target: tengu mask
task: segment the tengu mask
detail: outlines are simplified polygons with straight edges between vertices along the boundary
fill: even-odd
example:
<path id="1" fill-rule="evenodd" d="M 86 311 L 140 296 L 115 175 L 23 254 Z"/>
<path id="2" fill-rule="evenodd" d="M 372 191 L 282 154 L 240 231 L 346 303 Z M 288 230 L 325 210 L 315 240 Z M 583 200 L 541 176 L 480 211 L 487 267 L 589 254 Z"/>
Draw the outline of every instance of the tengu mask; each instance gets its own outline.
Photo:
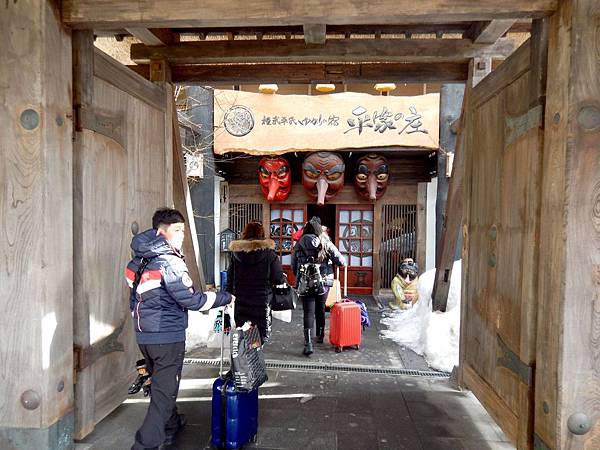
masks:
<path id="1" fill-rule="evenodd" d="M 291 191 L 291 172 L 289 163 L 284 157 L 278 157 L 274 158 L 263 158 L 259 163 L 259 180 L 261 187 L 263 193 L 269 202 L 276 201 L 283 201 L 287 199 Z"/>
<path id="2" fill-rule="evenodd" d="M 311 199 L 316 200 L 318 205 L 323 205 L 325 201 L 329 201 L 343 188 L 345 165 L 342 158 L 337 153 L 321 152 L 317 152 L 306 157 L 302 166 L 302 183 L 308 195 Z"/>
<path id="3" fill-rule="evenodd" d="M 389 179 L 389 163 L 387 159 L 380 155 L 376 154 L 369 154 L 362 157 L 357 161 L 356 172 L 354 180 L 354 185 L 358 195 L 367 200 L 374 201 L 381 198 L 386 191 Z"/>

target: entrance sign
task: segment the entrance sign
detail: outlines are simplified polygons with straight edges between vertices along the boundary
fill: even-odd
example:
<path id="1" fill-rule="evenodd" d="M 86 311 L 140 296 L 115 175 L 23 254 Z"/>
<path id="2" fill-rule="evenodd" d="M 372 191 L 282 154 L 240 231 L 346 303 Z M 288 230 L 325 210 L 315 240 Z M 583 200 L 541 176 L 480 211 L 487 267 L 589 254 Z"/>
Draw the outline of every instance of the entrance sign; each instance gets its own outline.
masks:
<path id="1" fill-rule="evenodd" d="M 375 147 L 399 146 L 435 149 L 439 147 L 439 93 L 408 97 L 381 96 L 357 93 L 344 93 L 314 96 L 298 95 L 270 95 L 227 90 L 214 90 L 214 153 L 240 152 L 256 155 L 271 155 L 294 151 L 339 150 Z"/>

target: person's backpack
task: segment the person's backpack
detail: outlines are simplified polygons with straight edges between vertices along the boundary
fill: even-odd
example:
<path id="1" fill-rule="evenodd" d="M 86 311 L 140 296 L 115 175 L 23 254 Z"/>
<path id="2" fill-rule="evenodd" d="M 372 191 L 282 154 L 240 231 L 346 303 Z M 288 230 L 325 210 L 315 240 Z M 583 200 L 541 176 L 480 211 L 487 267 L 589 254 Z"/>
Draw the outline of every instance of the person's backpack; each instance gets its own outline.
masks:
<path id="1" fill-rule="evenodd" d="M 320 265 L 314 261 L 314 257 L 310 257 L 307 262 L 300 266 L 298 276 L 298 288 L 297 290 L 299 295 L 304 296 L 323 295 L 325 292 L 324 285 L 324 281 L 320 271 Z"/>

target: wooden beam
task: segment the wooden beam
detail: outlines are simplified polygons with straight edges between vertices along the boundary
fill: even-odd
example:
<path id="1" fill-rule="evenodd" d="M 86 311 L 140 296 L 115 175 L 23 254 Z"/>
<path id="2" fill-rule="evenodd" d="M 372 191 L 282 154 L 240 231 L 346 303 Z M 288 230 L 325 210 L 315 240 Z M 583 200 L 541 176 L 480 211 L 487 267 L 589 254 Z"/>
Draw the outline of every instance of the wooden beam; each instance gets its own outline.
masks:
<path id="1" fill-rule="evenodd" d="M 432 307 L 434 311 L 445 311 L 447 302 L 456 248 L 463 217 L 463 204 L 462 191 L 463 187 L 465 134 L 464 130 L 465 112 L 471 96 L 472 86 L 473 62 L 471 66 L 463 100 L 460 123 L 456 139 L 453 175 L 449 182 L 448 194 L 446 208 L 446 216 L 442 228 L 442 234 L 436 259 L 439 263 L 436 270 L 432 295 Z"/>
<path id="2" fill-rule="evenodd" d="M 146 45 L 153 46 L 161 46 L 170 45 L 179 41 L 179 35 L 167 29 L 129 28 L 128 28 L 125 30 Z"/>
<path id="3" fill-rule="evenodd" d="M 464 33 L 463 37 L 471 39 L 474 43 L 485 44 L 492 44 L 502 37 L 505 33 L 509 31 L 516 21 L 515 19 L 499 19 L 495 20 L 482 22 L 476 22 Z"/>
<path id="4" fill-rule="evenodd" d="M 122 70 L 124 66 L 100 50 L 96 48 L 94 50 L 94 76 L 95 76 L 111 84 L 145 102 L 156 108 L 164 111 L 166 102 L 165 97 L 165 90 L 132 72 L 130 74 L 126 71 Z"/>
<path id="5" fill-rule="evenodd" d="M 199 250 L 194 216 L 186 173 L 183 149 L 181 143 L 181 137 L 178 116 L 172 87 L 166 88 L 169 95 L 168 101 L 170 110 L 169 114 L 172 118 L 173 146 L 173 193 L 172 191 L 174 206 L 186 217 L 185 237 L 183 247 L 183 251 L 187 258 L 186 262 L 189 274 L 196 288 L 205 291 L 206 287 Z"/>
<path id="6" fill-rule="evenodd" d="M 423 39 L 407 40 L 403 39 L 387 40 L 329 40 L 322 46 L 307 46 L 303 41 L 282 39 L 265 41 L 247 40 L 200 42 L 184 42 L 166 47 L 157 47 L 135 44 L 131 45 L 131 59 L 138 64 L 146 64 L 155 59 L 163 59 L 172 64 L 244 64 L 267 63 L 321 63 L 410 62 L 466 62 L 473 57 L 507 57 L 514 51 L 514 42 L 507 39 L 501 39 L 494 45 L 476 44 L 467 39 Z"/>
<path id="7" fill-rule="evenodd" d="M 326 41 L 326 26 L 323 22 L 322 24 L 304 24 L 303 26 L 304 40 L 306 44 L 324 44 Z"/>
<path id="8" fill-rule="evenodd" d="M 282 84 L 295 83 L 299 84 L 324 83 L 392 82 L 417 83 L 466 82 L 469 63 L 434 63 L 420 64 L 416 63 L 398 64 L 392 64 L 296 64 L 280 65 L 276 64 L 258 65 L 230 65 L 226 66 L 194 65 L 181 65 L 171 66 L 171 78 L 174 83 L 189 84 L 232 83 L 252 84 L 266 82 Z M 128 68 L 149 79 L 149 65 L 132 65 Z"/>
<path id="9" fill-rule="evenodd" d="M 348 2 L 344 0 L 336 0 L 313 2 L 287 2 L 284 6 L 280 0 L 263 0 L 259 2 L 206 0 L 200 9 L 196 0 L 178 0 L 176 7 L 152 0 L 141 0 L 134 2 L 124 2 L 116 0 L 62 0 L 62 17 L 65 24 L 73 28 L 109 29 L 135 27 L 158 28 L 187 27 L 228 27 L 245 26 L 300 25 L 305 23 L 350 24 L 402 24 L 477 21 L 517 18 L 537 18 L 549 15 L 558 8 L 558 0 L 479 0 L 475 2 L 449 2 L 445 0 L 429 0 L 420 2 L 416 7 L 414 0 L 377 0 L 370 2 Z"/>

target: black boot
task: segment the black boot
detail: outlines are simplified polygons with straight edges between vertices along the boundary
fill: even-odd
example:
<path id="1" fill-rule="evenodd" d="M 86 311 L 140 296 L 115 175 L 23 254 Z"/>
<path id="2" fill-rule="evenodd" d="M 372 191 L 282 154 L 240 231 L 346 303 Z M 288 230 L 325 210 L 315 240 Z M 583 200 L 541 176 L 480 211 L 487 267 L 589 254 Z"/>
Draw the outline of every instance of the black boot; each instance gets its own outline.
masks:
<path id="1" fill-rule="evenodd" d="M 317 327 L 317 337 L 316 342 L 319 343 L 323 343 L 324 341 L 325 327 Z"/>
<path id="2" fill-rule="evenodd" d="M 312 330 L 309 327 L 308 329 L 304 329 L 304 333 L 305 343 L 303 353 L 304 355 L 308 356 L 313 353 L 313 347 L 311 335 Z"/>

